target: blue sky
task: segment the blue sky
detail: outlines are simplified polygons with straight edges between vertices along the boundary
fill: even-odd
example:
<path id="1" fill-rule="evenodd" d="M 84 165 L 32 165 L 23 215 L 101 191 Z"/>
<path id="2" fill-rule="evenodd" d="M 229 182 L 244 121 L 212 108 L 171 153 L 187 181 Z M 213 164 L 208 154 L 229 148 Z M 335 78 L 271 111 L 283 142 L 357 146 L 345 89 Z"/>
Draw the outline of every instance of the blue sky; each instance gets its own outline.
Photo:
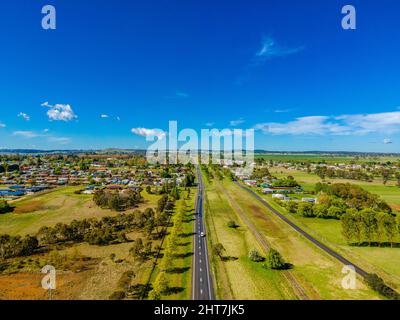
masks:
<path id="1" fill-rule="evenodd" d="M 0 148 L 72 149 L 77 148 L 142 148 L 146 146 L 145 135 L 153 133 L 155 128 L 168 130 L 168 120 L 178 120 L 178 128 L 256 128 L 255 144 L 257 149 L 278 150 L 326 150 L 400 152 L 400 20 L 398 16 L 400 4 L 397 0 L 341 1 L 298 0 L 221 1 L 122 1 L 67 0 L 61 1 L 14 0 L 3 3 L 0 15 Z M 341 26 L 341 7 L 350 3 L 357 9 L 357 30 L 343 30 Z M 46 4 L 55 5 L 57 12 L 57 30 L 41 29 L 41 7 Z"/>

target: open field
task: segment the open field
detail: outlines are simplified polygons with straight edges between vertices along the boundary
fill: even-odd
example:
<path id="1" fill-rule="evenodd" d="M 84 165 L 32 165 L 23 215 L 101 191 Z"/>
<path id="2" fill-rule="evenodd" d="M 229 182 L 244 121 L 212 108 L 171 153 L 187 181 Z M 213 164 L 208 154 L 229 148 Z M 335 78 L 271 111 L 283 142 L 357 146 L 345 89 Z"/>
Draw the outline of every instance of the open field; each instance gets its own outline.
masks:
<path id="1" fill-rule="evenodd" d="M 375 299 L 379 297 L 365 286 L 363 282 L 358 279 L 357 284 L 357 290 L 346 290 L 341 287 L 341 282 L 343 275 L 341 272 L 343 266 L 338 262 L 304 238 L 288 225 L 277 217 L 249 194 L 229 181 L 224 181 L 224 187 L 232 193 L 258 229 L 265 237 L 272 247 L 278 250 L 288 262 L 293 264 L 294 268 L 291 271 L 298 280 L 310 297 L 312 299 Z"/>
<path id="2" fill-rule="evenodd" d="M 284 271 L 279 271 L 264 269 L 261 265 L 250 261 L 247 256 L 250 249 L 255 248 L 265 254 L 249 227 L 238 214 L 237 204 L 270 245 L 281 252 L 286 261 L 295 266 L 289 271 L 310 299 L 380 299 L 377 295 L 365 286 L 361 281 L 357 281 L 357 290 L 345 290 L 341 288 L 342 272 L 342 265 L 337 262 L 309 242 L 270 212 L 249 194 L 235 185 L 231 181 L 225 180 L 220 182 L 215 180 L 207 185 L 207 205 L 206 217 L 209 230 L 208 235 L 210 243 L 221 242 L 227 250 L 226 254 L 239 259 L 223 262 L 216 258 L 212 257 L 212 265 L 217 284 L 217 294 L 219 298 L 230 299 L 299 299 L 292 285 L 283 276 Z M 228 228 L 226 223 L 230 220 L 234 220 L 241 226 L 236 229 Z"/>
<path id="3" fill-rule="evenodd" d="M 80 220 L 87 218 L 99 218 L 118 214 L 117 212 L 100 208 L 94 204 L 92 195 L 75 194 L 74 191 L 78 190 L 82 187 L 61 187 L 52 191 L 41 194 L 30 196 L 12 203 L 15 207 L 14 212 L 0 215 L 0 234 L 21 235 L 36 233 L 42 226 L 52 226 L 58 223 L 68 223 L 75 219 Z M 150 195 L 143 191 L 141 192 L 146 201 L 136 209 L 144 209 L 148 207 L 155 207 L 157 200 L 160 197 L 156 195 Z"/>
<path id="4" fill-rule="evenodd" d="M 210 252 L 212 252 L 212 245 L 216 243 L 222 243 L 226 250 L 225 255 L 228 258 L 224 261 L 211 254 L 211 265 L 215 280 L 216 295 L 218 299 L 295 299 L 295 295 L 291 289 L 286 283 L 282 281 L 282 277 L 278 271 L 263 269 L 260 263 L 251 262 L 248 258 L 248 251 L 254 248 L 261 252 L 262 250 L 254 237 L 247 227 L 241 223 L 239 228 L 233 229 L 227 227 L 227 221 L 233 220 L 239 223 L 239 218 L 230 205 L 228 200 L 224 194 L 215 182 L 211 184 L 206 182 L 206 192 L 205 215 L 207 223 L 208 237 Z"/>
<path id="5" fill-rule="evenodd" d="M 138 230 L 127 234 L 128 242 L 103 246 L 91 245 L 84 243 L 58 245 L 51 248 L 50 252 L 39 253 L 28 257 L 11 258 L 6 261 L 7 266 L 3 271 L 0 263 L 0 299 L 47 299 L 48 296 L 41 287 L 40 281 L 44 275 L 40 273 L 40 268 L 47 264 L 55 265 L 57 272 L 57 289 L 53 294 L 53 299 L 108 299 L 113 292 L 120 290 L 120 279 L 124 272 L 132 271 L 134 276 L 130 284 L 132 289 L 130 294 L 127 298 L 138 299 L 142 297 L 143 289 L 148 280 L 153 263 L 153 258 L 142 261 L 133 257 L 129 252 L 134 240 L 139 237 L 145 236 Z M 59 222 L 68 223 L 74 219 L 97 218 L 119 214 L 113 211 L 99 208 L 93 203 L 91 195 L 80 195 L 73 193 L 80 187 L 63 187 L 48 193 L 28 197 L 20 201 L 13 203 L 15 209 L 13 213 L 0 215 L 0 233 L 18 234 L 22 235 L 36 233 L 42 225 L 51 226 Z M 144 190 L 142 194 L 146 201 L 136 209 L 142 210 L 148 207 L 155 207 L 160 196 L 147 194 Z M 54 261 L 54 255 L 62 261 L 67 260 L 68 264 L 57 265 Z M 160 240 L 153 240 L 153 248 L 159 244 Z"/>
<path id="6" fill-rule="evenodd" d="M 347 163 L 351 162 L 366 163 L 371 161 L 380 162 L 384 162 L 388 161 L 395 162 L 400 161 L 400 157 L 396 156 L 373 156 L 361 157 L 346 155 L 319 154 L 318 154 L 256 154 L 255 157 L 256 158 L 268 160 L 289 162 L 292 161 L 301 162 L 310 161 L 314 162 L 335 163 Z"/>
<path id="7" fill-rule="evenodd" d="M 348 246 L 341 232 L 341 222 L 338 220 L 329 219 L 307 218 L 288 213 L 286 209 L 275 203 L 269 195 L 265 195 L 259 194 L 272 205 L 276 209 L 318 239 L 327 245 L 340 253 L 367 271 L 376 273 L 386 280 L 386 282 L 396 289 L 400 288 L 400 269 L 398 261 L 400 261 L 400 248 L 358 247 L 352 246 Z"/>

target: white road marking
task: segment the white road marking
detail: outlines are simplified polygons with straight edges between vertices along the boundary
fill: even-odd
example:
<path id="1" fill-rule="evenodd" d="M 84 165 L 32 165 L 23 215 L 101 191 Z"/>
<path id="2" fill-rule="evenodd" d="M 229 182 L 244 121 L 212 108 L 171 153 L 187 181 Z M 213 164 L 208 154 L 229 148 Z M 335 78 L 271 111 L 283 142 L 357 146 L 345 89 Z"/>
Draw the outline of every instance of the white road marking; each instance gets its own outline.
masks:
<path id="1" fill-rule="evenodd" d="M 200 278 L 200 282 L 204 281 L 202 280 L 204 279 Z"/>

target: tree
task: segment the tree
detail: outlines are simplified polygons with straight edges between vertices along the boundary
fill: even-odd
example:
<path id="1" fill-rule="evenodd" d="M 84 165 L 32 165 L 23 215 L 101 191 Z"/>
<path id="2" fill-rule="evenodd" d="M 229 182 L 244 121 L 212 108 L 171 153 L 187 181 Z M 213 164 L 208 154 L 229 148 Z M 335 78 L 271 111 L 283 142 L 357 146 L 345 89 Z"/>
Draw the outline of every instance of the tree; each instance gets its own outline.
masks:
<path id="1" fill-rule="evenodd" d="M 363 226 L 362 232 L 365 239 L 369 244 L 370 246 L 377 232 L 378 226 L 376 217 L 376 213 L 373 210 L 369 209 L 364 209 L 361 211 L 362 223 L 362 228 Z"/>
<path id="2" fill-rule="evenodd" d="M 145 189 L 148 194 L 152 194 L 152 191 L 150 186 L 149 185 L 145 187 L 147 188 Z"/>
<path id="3" fill-rule="evenodd" d="M 312 217 L 314 216 L 313 209 L 313 204 L 306 202 L 302 202 L 298 204 L 298 207 L 297 211 L 301 216 L 308 217 Z"/>
<path id="4" fill-rule="evenodd" d="M 0 214 L 2 214 L 10 212 L 13 210 L 11 206 L 9 205 L 7 201 L 4 200 L 0 200 Z"/>
<path id="5" fill-rule="evenodd" d="M 187 173 L 183 182 L 183 186 L 188 187 L 189 187 L 193 186 L 195 181 L 195 177 L 192 172 L 188 172 L 190 173 Z"/>
<path id="6" fill-rule="evenodd" d="M 169 283 L 166 276 L 165 272 L 159 272 L 159 273 L 157 276 L 153 285 L 154 290 L 160 295 L 165 294 L 168 292 L 169 287 Z"/>
<path id="7" fill-rule="evenodd" d="M 286 268 L 286 264 L 281 255 L 278 251 L 272 248 L 269 249 L 266 260 L 266 264 L 269 268 L 278 270 Z"/>
<path id="8" fill-rule="evenodd" d="M 216 243 L 215 245 L 214 243 L 212 250 L 214 255 L 215 255 L 219 256 L 222 261 L 223 257 L 223 253 L 225 250 L 224 246 L 220 243 Z"/>
<path id="9" fill-rule="evenodd" d="M 141 238 L 137 238 L 139 239 L 136 239 L 133 245 L 129 251 L 134 257 L 138 257 L 142 258 L 143 256 L 143 252 L 144 248 L 143 241 Z"/>
<path id="10" fill-rule="evenodd" d="M 390 214 L 386 213 L 382 213 L 379 220 L 379 228 L 383 233 L 386 239 L 390 242 L 391 246 L 392 248 L 393 246 L 393 240 L 396 234 L 396 221 L 395 217 Z"/>
<path id="11" fill-rule="evenodd" d="M 264 258 L 257 250 L 253 249 L 251 250 L 250 251 L 248 255 L 249 259 L 254 262 L 259 262 L 264 261 Z"/>

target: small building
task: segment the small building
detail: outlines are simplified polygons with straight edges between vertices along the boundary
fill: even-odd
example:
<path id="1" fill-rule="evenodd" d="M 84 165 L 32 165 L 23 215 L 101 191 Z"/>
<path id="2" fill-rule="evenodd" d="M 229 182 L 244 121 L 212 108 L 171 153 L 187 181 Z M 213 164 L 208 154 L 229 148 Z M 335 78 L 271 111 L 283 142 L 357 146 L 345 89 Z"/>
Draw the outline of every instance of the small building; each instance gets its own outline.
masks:
<path id="1" fill-rule="evenodd" d="M 273 190 L 269 188 L 263 188 L 262 191 L 263 194 L 273 194 L 274 190 Z"/>
<path id="2" fill-rule="evenodd" d="M 316 198 L 302 198 L 301 201 L 303 202 L 316 203 Z"/>

